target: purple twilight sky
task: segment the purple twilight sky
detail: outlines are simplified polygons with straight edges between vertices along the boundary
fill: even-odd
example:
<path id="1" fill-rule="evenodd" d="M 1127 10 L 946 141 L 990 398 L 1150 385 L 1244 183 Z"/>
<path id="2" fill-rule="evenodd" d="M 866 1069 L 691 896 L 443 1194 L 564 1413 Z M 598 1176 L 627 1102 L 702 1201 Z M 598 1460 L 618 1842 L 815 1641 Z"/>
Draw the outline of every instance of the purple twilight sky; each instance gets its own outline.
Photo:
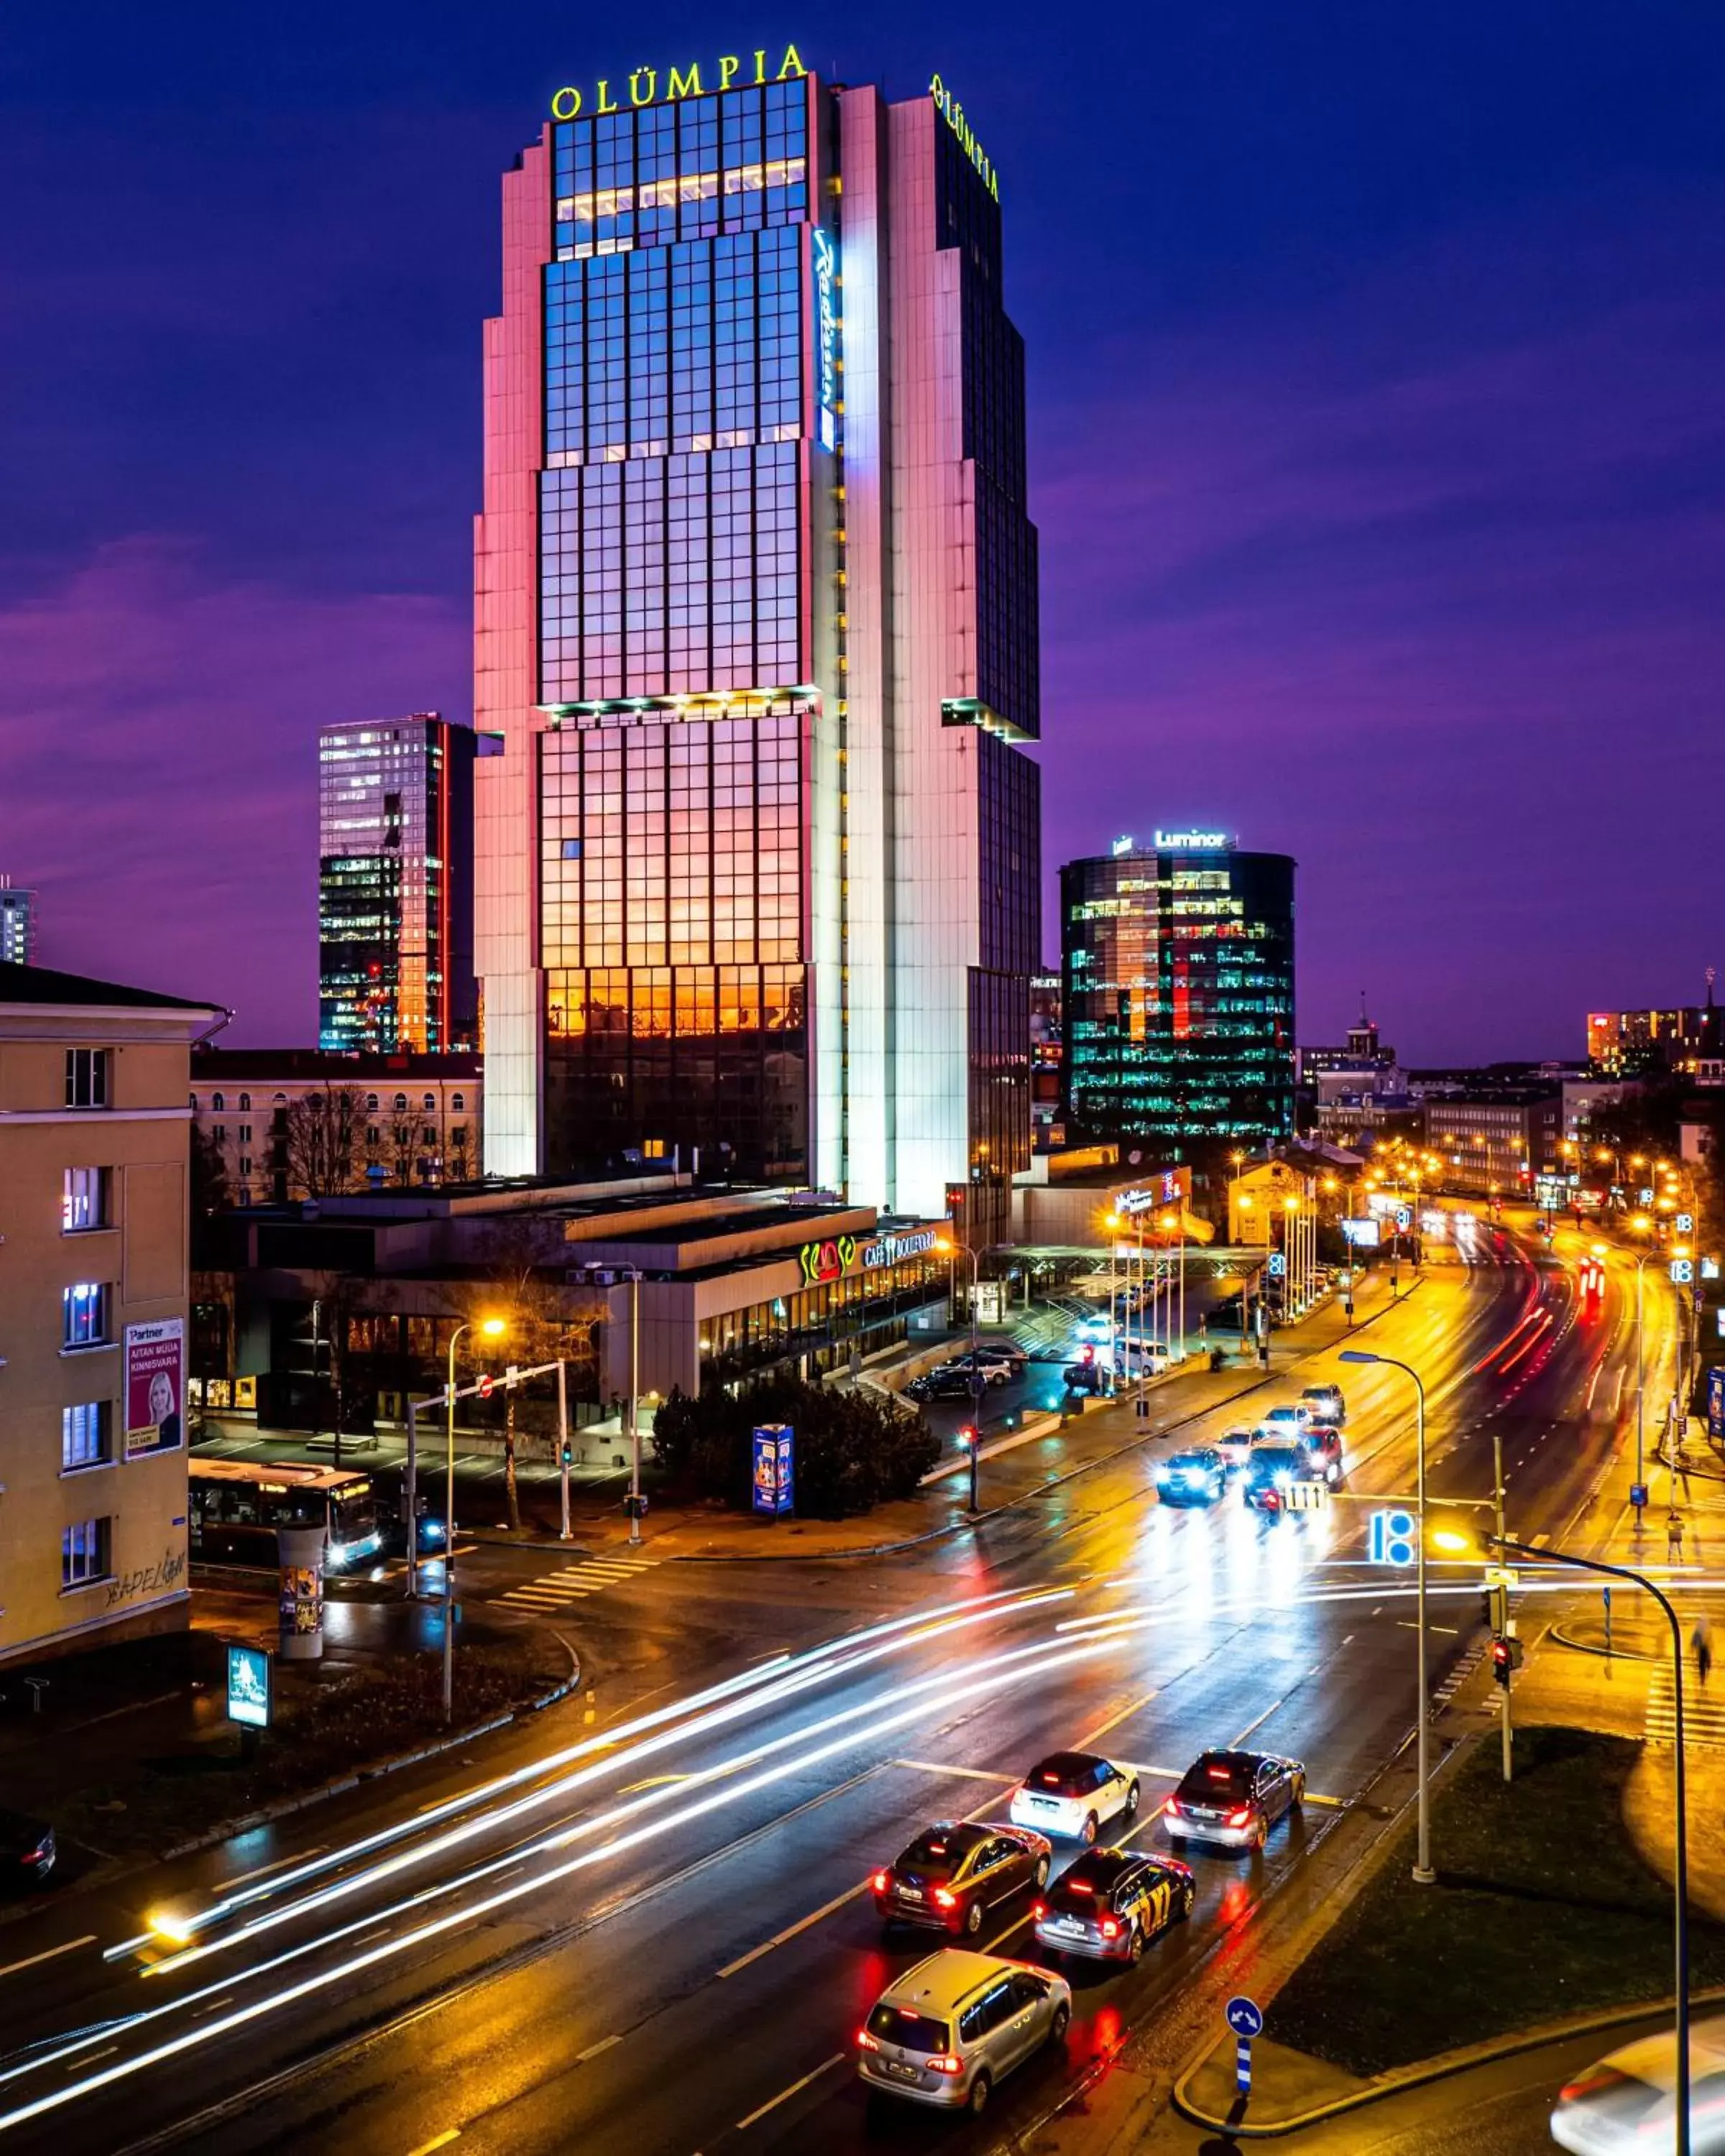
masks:
<path id="1" fill-rule="evenodd" d="M 430 706 L 469 716 L 470 516 L 478 501 L 480 322 L 498 291 L 497 180 L 561 81 L 796 38 L 809 64 L 913 95 L 937 67 L 962 99 L 1002 177 L 1010 305 L 1029 346 L 1033 511 L 1042 531 L 1045 865 L 1160 824 L 1222 826 L 1299 858 L 1300 1037 L 1336 1038 L 1365 988 L 1389 1036 L 1415 1062 L 1579 1051 L 1589 1006 L 1695 1000 L 1725 949 L 1718 894 L 1725 605 L 1725 19 L 1707 7 L 1317 4 L 1106 8 L 1065 21 L 1024 0 L 796 14 L 662 6 L 625 31 L 534 0 L 500 11 L 435 0 L 256 10 L 24 5 L 0 59 L 0 868 L 43 891 L 44 961 L 231 1004 L 236 1042 L 308 1043 L 316 1032 L 315 728 Z"/>

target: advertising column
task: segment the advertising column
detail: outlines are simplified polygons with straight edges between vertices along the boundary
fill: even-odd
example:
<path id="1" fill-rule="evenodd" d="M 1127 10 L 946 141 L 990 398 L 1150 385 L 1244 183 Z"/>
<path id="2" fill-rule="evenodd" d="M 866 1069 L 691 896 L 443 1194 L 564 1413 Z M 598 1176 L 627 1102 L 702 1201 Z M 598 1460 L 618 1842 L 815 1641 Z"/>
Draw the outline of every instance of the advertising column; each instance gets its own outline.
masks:
<path id="1" fill-rule="evenodd" d="M 280 1574 L 280 1652 L 282 1661 L 321 1659 L 323 1645 L 323 1573 L 326 1535 L 323 1526 L 294 1527 L 281 1525 L 277 1530 Z"/>

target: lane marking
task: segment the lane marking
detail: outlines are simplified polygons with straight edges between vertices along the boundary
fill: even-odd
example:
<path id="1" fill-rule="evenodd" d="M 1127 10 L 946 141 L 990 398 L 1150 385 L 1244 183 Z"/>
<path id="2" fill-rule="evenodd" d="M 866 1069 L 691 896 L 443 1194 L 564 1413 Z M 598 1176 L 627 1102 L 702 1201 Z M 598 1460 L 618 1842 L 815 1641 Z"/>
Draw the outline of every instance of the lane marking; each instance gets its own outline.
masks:
<path id="1" fill-rule="evenodd" d="M 577 2055 L 577 2063 L 586 2063 L 622 2041 L 621 2035 L 613 2034 L 589 2046 Z"/>
<path id="2" fill-rule="evenodd" d="M 842 2052 L 828 2059 L 820 2066 L 737 2123 L 736 2131 L 745 2130 L 832 2069 L 835 2066 L 845 2063 L 849 2054 Z"/>
<path id="3" fill-rule="evenodd" d="M 194 2012 L 193 2018 L 199 2018 L 205 2015 L 217 2011 L 233 2004 L 234 1994 L 198 2008 Z"/>
<path id="4" fill-rule="evenodd" d="M 85 2054 L 81 2059 L 72 2061 L 66 2069 L 69 2072 L 80 2071 L 83 2066 L 100 2059 L 114 2055 L 121 2047 L 116 2044 L 94 2052 Z"/>
<path id="5" fill-rule="evenodd" d="M 621 1797 L 633 1794 L 652 1788 L 668 1785 L 686 1780 L 690 1778 L 686 1773 L 672 1773 L 645 1779 L 624 1787 L 617 1792 Z"/>
<path id="6" fill-rule="evenodd" d="M 812 1928 L 829 1915 L 870 1890 L 872 1874 L 820 1907 L 717 1971 L 718 1978 L 726 1979 Z"/>
<path id="7" fill-rule="evenodd" d="M 938 1775 L 967 1779 L 1005 1786 L 1015 1784 L 1020 1778 L 1014 1774 L 1006 1774 L 955 1765 L 949 1765 L 902 1758 L 893 1759 L 884 1763 L 902 1768 Z"/>
<path id="8" fill-rule="evenodd" d="M 452 2128 L 424 2143 L 409 2153 L 409 2156 L 430 2156 L 432 2152 L 444 2147 L 459 2138 L 460 2129 Z"/>
<path id="9" fill-rule="evenodd" d="M 95 1942 L 97 1935 L 89 1934 L 67 1942 L 0 1969 L 0 1979 L 38 1965 L 76 1948 Z"/>

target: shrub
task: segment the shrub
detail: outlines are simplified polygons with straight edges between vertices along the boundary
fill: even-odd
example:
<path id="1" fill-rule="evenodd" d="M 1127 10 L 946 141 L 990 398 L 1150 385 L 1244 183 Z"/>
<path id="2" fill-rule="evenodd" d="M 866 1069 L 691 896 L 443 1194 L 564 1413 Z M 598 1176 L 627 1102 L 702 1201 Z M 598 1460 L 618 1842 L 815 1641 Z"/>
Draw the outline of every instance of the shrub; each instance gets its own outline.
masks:
<path id="1" fill-rule="evenodd" d="M 719 1498 L 734 1509 L 747 1509 L 752 1500 L 752 1432 L 758 1424 L 786 1424 L 795 1432 L 794 1509 L 805 1517 L 839 1519 L 914 1493 L 922 1476 L 937 1463 L 941 1448 L 919 1412 L 870 1389 L 842 1390 L 811 1385 L 794 1378 L 777 1375 L 732 1390 L 711 1383 L 695 1398 L 675 1391 L 655 1416 L 655 1449 L 673 1487 L 684 1495 Z"/>

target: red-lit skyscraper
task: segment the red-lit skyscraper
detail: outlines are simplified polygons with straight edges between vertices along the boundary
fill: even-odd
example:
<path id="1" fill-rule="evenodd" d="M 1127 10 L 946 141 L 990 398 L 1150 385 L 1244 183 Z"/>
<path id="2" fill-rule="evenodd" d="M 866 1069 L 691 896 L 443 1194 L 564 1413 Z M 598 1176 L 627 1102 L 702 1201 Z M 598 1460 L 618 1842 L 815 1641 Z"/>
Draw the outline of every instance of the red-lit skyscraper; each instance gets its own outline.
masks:
<path id="1" fill-rule="evenodd" d="M 716 57 L 567 87 L 504 186 L 504 307 L 485 331 L 486 475 L 476 543 L 476 725 L 503 744 L 477 773 L 477 945 L 488 1026 L 486 1165 L 494 1173 L 564 1172 L 653 1141 L 910 1212 L 937 1213 L 960 1191 L 983 1228 L 1029 1154 L 1028 988 L 1038 948 L 1039 773 L 1019 747 L 1039 732 L 1035 535 L 1026 511 L 1023 346 L 1004 312 L 999 180 L 944 86 L 903 104 L 816 80 L 793 49 Z"/>

